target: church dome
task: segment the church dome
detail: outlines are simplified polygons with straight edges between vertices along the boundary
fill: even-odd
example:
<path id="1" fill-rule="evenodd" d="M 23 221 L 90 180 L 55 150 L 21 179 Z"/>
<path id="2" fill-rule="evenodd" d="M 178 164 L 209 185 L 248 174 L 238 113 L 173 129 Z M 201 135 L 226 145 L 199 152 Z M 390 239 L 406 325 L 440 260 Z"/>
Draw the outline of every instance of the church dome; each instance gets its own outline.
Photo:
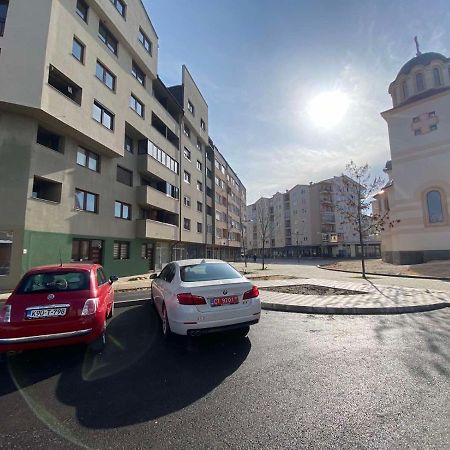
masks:
<path id="1" fill-rule="evenodd" d="M 433 60 L 439 60 L 446 63 L 449 59 L 443 55 L 439 53 L 435 52 L 426 52 L 428 53 L 423 53 L 416 56 L 403 65 L 398 74 L 397 77 L 401 75 L 408 75 L 415 66 L 420 65 L 426 66 L 430 64 Z"/>

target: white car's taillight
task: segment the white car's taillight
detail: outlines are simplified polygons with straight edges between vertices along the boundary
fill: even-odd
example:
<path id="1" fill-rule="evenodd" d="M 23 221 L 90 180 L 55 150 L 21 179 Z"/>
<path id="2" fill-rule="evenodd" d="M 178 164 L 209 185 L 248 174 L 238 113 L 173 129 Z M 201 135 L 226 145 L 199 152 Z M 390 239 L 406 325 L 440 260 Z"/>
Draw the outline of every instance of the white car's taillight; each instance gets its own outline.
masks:
<path id="1" fill-rule="evenodd" d="M 257 287 L 256 286 L 252 286 L 252 289 L 244 293 L 243 298 L 243 300 L 255 298 L 259 296 L 259 291 Z"/>
<path id="2" fill-rule="evenodd" d="M 92 315 L 96 313 L 98 306 L 98 298 L 91 298 L 86 300 L 83 309 L 81 313 L 81 317 L 82 316 Z"/>
<path id="3" fill-rule="evenodd" d="M 9 323 L 11 320 L 11 305 L 4 305 L 4 306 L 0 312 L 0 322 Z"/>

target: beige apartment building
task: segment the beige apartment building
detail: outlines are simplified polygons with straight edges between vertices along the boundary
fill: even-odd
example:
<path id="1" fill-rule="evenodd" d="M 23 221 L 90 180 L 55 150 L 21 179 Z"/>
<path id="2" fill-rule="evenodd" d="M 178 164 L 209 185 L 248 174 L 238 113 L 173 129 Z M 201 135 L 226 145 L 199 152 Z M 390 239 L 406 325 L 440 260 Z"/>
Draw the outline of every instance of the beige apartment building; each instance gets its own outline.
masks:
<path id="1" fill-rule="evenodd" d="M 158 36 L 140 0 L 1 0 L 0 8 L 0 289 L 11 289 L 25 270 L 36 265 L 82 260 L 102 263 L 110 274 L 129 275 L 160 268 L 171 259 L 204 256 L 215 247 L 215 154 L 208 136 L 208 106 L 187 68 L 183 65 L 181 85 L 167 87 L 158 75 Z M 235 249 L 234 234 L 225 245 L 220 239 L 219 246 Z"/>
<path id="2" fill-rule="evenodd" d="M 361 254 L 359 238 L 355 233 L 351 224 L 345 223 L 343 216 L 343 209 L 349 208 L 346 202 L 347 197 L 355 194 L 356 186 L 349 178 L 342 176 L 335 177 L 307 185 L 297 185 L 284 193 L 276 193 L 270 198 L 262 198 L 247 207 L 247 217 L 245 239 L 247 253 L 251 255 L 261 255 L 263 246 L 263 234 L 265 238 L 264 252 L 267 256 L 276 257 L 293 257 L 310 256 L 333 257 L 355 257 Z M 379 240 L 372 238 L 365 238 L 365 254 L 369 256 L 379 256 Z M 266 233 L 262 232 L 262 228 L 266 228 Z"/>

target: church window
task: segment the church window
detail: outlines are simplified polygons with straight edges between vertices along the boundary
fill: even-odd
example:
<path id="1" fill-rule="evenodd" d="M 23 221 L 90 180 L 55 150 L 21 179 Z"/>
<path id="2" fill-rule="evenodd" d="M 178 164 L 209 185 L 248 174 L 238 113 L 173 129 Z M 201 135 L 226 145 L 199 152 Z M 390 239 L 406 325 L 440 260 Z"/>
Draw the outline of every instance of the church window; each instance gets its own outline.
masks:
<path id="1" fill-rule="evenodd" d="M 433 68 L 433 75 L 434 83 L 435 87 L 441 86 L 441 79 L 440 70 L 438 67 L 434 67 L 436 68 Z"/>
<path id="2" fill-rule="evenodd" d="M 408 88 L 407 83 L 408 82 L 404 81 L 403 80 L 402 87 L 403 100 L 407 99 L 408 95 Z"/>
<path id="3" fill-rule="evenodd" d="M 417 92 L 421 92 L 425 90 L 425 84 L 424 80 L 423 73 L 417 73 L 416 76 L 416 84 Z"/>
<path id="4" fill-rule="evenodd" d="M 428 223 L 435 224 L 444 222 L 444 211 L 442 201 L 442 196 L 440 191 L 434 189 L 427 192 L 426 196 L 426 200 L 427 214 Z"/>

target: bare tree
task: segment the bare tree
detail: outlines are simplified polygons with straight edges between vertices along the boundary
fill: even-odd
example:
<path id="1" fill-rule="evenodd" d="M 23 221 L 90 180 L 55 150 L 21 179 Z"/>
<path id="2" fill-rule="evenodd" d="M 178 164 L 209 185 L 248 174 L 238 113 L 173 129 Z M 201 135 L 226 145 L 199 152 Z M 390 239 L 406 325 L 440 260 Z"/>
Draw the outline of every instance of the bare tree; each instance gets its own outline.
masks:
<path id="1" fill-rule="evenodd" d="M 337 203 L 336 209 L 338 210 L 342 218 L 341 224 L 349 224 L 354 231 L 354 235 L 358 236 L 361 249 L 361 254 L 362 276 L 366 278 L 364 243 L 366 236 L 378 234 L 387 227 L 392 228 L 399 220 L 390 220 L 388 209 L 382 214 L 373 212 L 372 208 L 372 204 L 374 197 L 382 188 L 386 181 L 381 177 L 372 177 L 368 164 L 362 166 L 358 166 L 352 160 L 346 167 L 343 176 L 343 182 L 340 190 L 341 198 Z"/>
<path id="2" fill-rule="evenodd" d="M 266 269 L 265 268 L 265 247 L 266 241 L 271 237 L 273 224 L 270 218 L 270 212 L 268 199 L 263 199 L 257 204 L 256 216 L 256 220 L 258 228 L 259 234 L 262 240 L 262 270 Z"/>

